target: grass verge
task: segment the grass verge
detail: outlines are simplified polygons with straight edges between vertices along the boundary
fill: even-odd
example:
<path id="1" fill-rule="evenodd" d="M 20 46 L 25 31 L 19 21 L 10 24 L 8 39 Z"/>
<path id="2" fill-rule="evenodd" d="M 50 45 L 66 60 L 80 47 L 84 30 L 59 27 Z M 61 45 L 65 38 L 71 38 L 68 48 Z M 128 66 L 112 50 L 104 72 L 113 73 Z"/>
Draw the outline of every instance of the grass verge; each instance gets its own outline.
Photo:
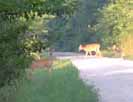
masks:
<path id="1" fill-rule="evenodd" d="M 98 102 L 98 97 L 95 89 L 91 86 L 89 86 L 85 85 L 81 79 L 79 79 L 78 70 L 72 65 L 70 61 L 56 61 L 54 64 L 54 70 L 50 73 L 47 72 L 49 71 L 44 71 L 43 69 L 39 69 L 35 71 L 34 72 L 31 80 L 24 80 L 23 82 L 14 95 L 15 96 L 13 100 L 12 101 L 10 100 L 9 102 Z"/>
<path id="2" fill-rule="evenodd" d="M 112 51 L 107 50 L 103 50 L 102 53 L 103 56 L 105 57 L 116 58 L 120 58 L 120 55 L 118 54 L 115 55 Z M 133 60 L 133 55 L 125 55 L 124 58 L 125 59 L 129 60 Z"/>
<path id="3" fill-rule="evenodd" d="M 123 58 L 130 60 L 133 60 L 133 55 L 128 55 Z"/>

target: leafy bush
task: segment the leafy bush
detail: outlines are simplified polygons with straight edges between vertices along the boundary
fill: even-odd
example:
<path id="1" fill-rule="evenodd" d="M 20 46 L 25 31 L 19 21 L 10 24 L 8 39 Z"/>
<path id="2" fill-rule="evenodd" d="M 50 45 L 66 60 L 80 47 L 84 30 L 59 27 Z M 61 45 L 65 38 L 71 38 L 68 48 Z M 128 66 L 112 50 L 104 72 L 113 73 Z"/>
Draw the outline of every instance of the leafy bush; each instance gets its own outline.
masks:
<path id="1" fill-rule="evenodd" d="M 36 52 L 39 50 L 40 52 L 42 46 L 42 42 L 38 39 L 27 39 L 30 41 L 26 41 L 27 35 L 30 35 L 30 31 L 33 35 L 38 34 L 44 34 L 47 30 L 44 26 L 44 22 L 49 20 L 50 15 L 55 16 L 64 16 L 72 15 L 72 14 L 76 8 L 77 2 L 76 0 L 68 0 L 70 1 L 62 0 L 53 1 L 45 0 L 27 0 L 4 0 L 0 0 L 0 88 L 8 84 L 13 80 L 16 79 L 21 76 L 30 63 L 31 60 L 30 55 L 30 51 Z M 43 17 L 44 15 L 48 17 L 45 17 L 45 21 Z M 28 33 L 25 32 L 27 31 Z"/>
<path id="2" fill-rule="evenodd" d="M 23 71 L 24 73 L 24 69 L 27 68 L 30 61 L 30 58 L 27 57 L 25 53 L 23 48 L 23 44 L 21 43 L 21 39 L 23 39 L 23 38 L 22 34 L 25 29 L 25 26 L 16 20 L 15 21 L 14 19 L 15 23 L 11 21 L 7 20 L 2 20 L 4 19 L 0 18 L 0 49 L 0 88 L 6 84 L 9 84 L 11 80 L 18 78 Z"/>

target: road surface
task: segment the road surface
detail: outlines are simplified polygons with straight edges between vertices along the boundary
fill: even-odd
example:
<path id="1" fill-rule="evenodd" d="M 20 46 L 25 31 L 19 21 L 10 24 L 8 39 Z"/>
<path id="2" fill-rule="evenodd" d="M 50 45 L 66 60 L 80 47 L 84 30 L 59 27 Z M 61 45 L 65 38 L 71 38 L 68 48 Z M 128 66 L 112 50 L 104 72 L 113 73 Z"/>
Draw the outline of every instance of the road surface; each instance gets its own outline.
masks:
<path id="1" fill-rule="evenodd" d="M 95 89 L 96 87 L 98 89 L 100 102 L 133 102 L 133 61 L 125 60 L 124 60 L 120 58 L 104 58 L 88 57 L 84 57 L 78 54 L 70 53 L 63 54 L 63 52 L 60 56 L 60 54 L 57 54 L 57 57 L 61 59 L 70 59 L 74 65 L 79 70 L 81 79 L 83 79 L 85 83 L 90 85 L 95 85 Z"/>

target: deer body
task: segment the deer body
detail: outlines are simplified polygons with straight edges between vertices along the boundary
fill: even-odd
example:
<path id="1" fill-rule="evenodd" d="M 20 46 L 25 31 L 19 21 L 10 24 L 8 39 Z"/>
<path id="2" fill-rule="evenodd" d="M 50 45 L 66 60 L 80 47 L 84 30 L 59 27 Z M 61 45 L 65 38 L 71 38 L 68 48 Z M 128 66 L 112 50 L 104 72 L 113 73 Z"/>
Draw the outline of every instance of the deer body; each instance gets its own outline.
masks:
<path id="1" fill-rule="evenodd" d="M 30 67 L 31 69 L 28 73 L 28 80 L 29 78 L 31 81 L 33 74 L 32 72 L 37 69 L 41 69 L 48 70 L 49 74 L 50 74 L 52 69 L 53 59 L 41 59 L 33 61 Z"/>
<path id="2" fill-rule="evenodd" d="M 51 70 L 52 64 L 53 64 L 53 60 L 51 59 L 41 59 L 39 60 L 33 61 L 33 63 L 31 65 L 31 69 L 34 70 L 40 68 L 44 69 Z"/>
<path id="3" fill-rule="evenodd" d="M 123 51 L 122 48 L 118 47 L 120 46 L 114 45 L 113 44 L 112 49 L 115 55 L 117 55 L 118 54 L 122 59 L 125 55 Z"/>
<path id="4" fill-rule="evenodd" d="M 79 47 L 79 51 L 83 50 L 84 52 L 85 50 L 86 56 L 88 56 L 88 52 L 91 56 L 92 54 L 91 55 L 92 51 L 96 52 L 96 55 L 101 56 L 100 48 L 100 44 L 94 43 L 93 44 L 89 44 L 81 45 Z"/>

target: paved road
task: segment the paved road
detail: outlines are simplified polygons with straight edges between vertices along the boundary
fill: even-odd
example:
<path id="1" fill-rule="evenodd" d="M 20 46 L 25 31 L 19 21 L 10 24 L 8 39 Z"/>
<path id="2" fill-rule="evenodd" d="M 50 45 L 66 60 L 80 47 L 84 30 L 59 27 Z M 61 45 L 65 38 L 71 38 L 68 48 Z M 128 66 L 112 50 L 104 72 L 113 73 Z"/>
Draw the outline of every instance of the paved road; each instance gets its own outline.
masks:
<path id="1" fill-rule="evenodd" d="M 107 58 L 92 58 L 90 59 L 72 59 L 72 63 L 79 69 L 80 73 L 80 77 L 88 84 L 94 84 L 96 88 L 100 89 L 99 90 L 100 98 L 101 102 L 133 102 L 133 62 L 121 59 Z"/>
<path id="2" fill-rule="evenodd" d="M 78 68 L 80 72 L 80 77 L 86 82 L 84 83 L 95 85 L 95 86 L 99 91 L 100 98 L 100 102 L 133 102 L 133 61 L 124 60 L 119 58 L 99 58 L 91 57 L 87 58 L 82 56 L 77 55 L 71 56 L 73 55 L 72 53 L 69 57 L 69 53 L 65 55 L 67 56 L 58 56 L 60 59 L 67 58 L 71 59 L 72 63 Z"/>

